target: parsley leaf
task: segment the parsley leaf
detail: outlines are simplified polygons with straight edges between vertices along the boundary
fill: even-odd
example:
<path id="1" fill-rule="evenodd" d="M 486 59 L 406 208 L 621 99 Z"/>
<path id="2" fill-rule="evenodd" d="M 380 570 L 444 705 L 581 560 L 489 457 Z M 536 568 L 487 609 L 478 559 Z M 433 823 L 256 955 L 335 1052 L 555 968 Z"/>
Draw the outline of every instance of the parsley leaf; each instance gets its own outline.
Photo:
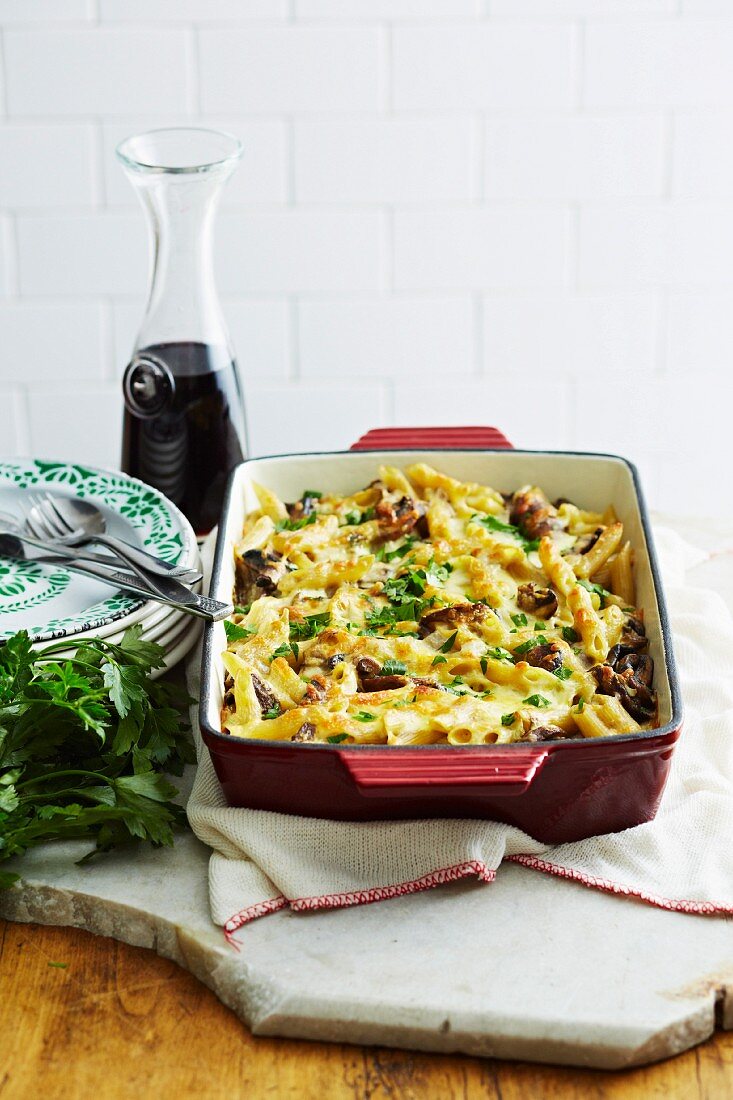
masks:
<path id="1" fill-rule="evenodd" d="M 183 809 L 171 801 L 177 791 L 160 772 L 179 774 L 196 757 L 181 714 L 191 700 L 174 683 L 150 680 L 152 670 L 163 666 L 163 649 L 142 637 L 142 626 L 128 628 L 119 644 L 92 637 L 81 642 L 69 656 L 69 641 L 65 639 L 33 652 L 27 632 L 18 633 L 0 645 L 0 861 L 23 853 L 37 844 L 57 839 L 87 839 L 94 853 L 136 840 L 172 845 L 174 828 L 186 823 Z M 0 888 L 9 885 L 19 876 L 0 871 Z"/>
<path id="2" fill-rule="evenodd" d="M 342 742 L 348 739 L 348 733 L 340 733 L 327 737 L 326 740 L 328 743 L 337 744 Z"/>
<path id="3" fill-rule="evenodd" d="M 506 660 L 513 663 L 514 661 L 512 654 L 502 647 L 494 646 L 496 647 L 488 647 L 485 656 L 488 658 L 499 660 Z"/>
<path id="4" fill-rule="evenodd" d="M 447 659 L 444 656 L 438 655 L 432 660 L 431 665 L 433 666 L 444 663 L 447 663 Z"/>
<path id="5" fill-rule="evenodd" d="M 370 722 L 376 720 L 376 716 L 369 712 L 364 711 L 360 711 L 354 715 L 355 719 L 360 722 Z"/>
<path id="6" fill-rule="evenodd" d="M 228 642 L 234 642 L 248 639 L 256 634 L 256 630 L 245 627 L 234 623 L 229 620 L 225 620 L 224 625 L 226 636 Z"/>
<path id="7" fill-rule="evenodd" d="M 301 620 L 291 621 L 289 627 L 291 640 L 306 640 L 314 637 L 329 625 L 330 621 L 330 612 L 327 611 L 306 616 Z"/>
<path id="8" fill-rule="evenodd" d="M 548 644 L 545 636 L 541 634 L 534 638 L 531 638 L 518 646 L 512 651 L 516 655 L 523 655 L 539 645 L 544 645 Z"/>
<path id="9" fill-rule="evenodd" d="M 316 523 L 318 516 L 316 512 L 312 512 L 308 515 L 298 519 L 283 519 L 278 521 L 275 525 L 275 532 L 290 531 L 297 531 L 305 527 Z"/>
<path id="10" fill-rule="evenodd" d="M 263 720 L 271 720 L 276 718 L 280 716 L 281 712 L 281 708 L 279 703 L 275 703 L 274 705 L 264 712 L 262 716 Z"/>
<path id="11" fill-rule="evenodd" d="M 456 640 L 458 631 L 456 630 L 445 642 L 439 649 L 439 653 L 447 653 L 452 650 Z"/>
<path id="12" fill-rule="evenodd" d="M 399 675 L 405 674 L 406 670 L 406 666 L 404 662 L 394 659 L 388 659 L 381 668 L 380 674 L 384 676 Z"/>
<path id="13" fill-rule="evenodd" d="M 309 489 L 304 489 L 301 499 L 304 500 L 308 498 L 316 499 L 320 499 L 324 495 L 320 491 Z"/>
<path id="14" fill-rule="evenodd" d="M 548 707 L 551 705 L 549 700 L 545 697 L 539 694 L 533 694 L 523 700 L 523 703 L 536 707 Z"/>
<path id="15" fill-rule="evenodd" d="M 515 721 L 517 717 L 516 712 L 510 712 L 512 713 L 505 714 L 501 716 L 501 722 L 502 726 L 507 727 L 512 725 Z"/>
<path id="16" fill-rule="evenodd" d="M 515 614 L 511 614 L 510 618 L 516 627 L 526 627 L 528 622 L 526 615 L 523 613 L 519 613 Z"/>
<path id="17" fill-rule="evenodd" d="M 524 536 L 519 528 L 512 524 L 503 522 L 493 515 L 485 515 L 481 516 L 476 513 L 470 519 L 480 523 L 489 530 L 492 531 L 510 534 L 521 543 L 525 553 L 536 551 L 539 546 L 539 539 L 529 540 Z"/>
<path id="18" fill-rule="evenodd" d="M 606 605 L 607 598 L 612 596 L 612 593 L 605 589 L 599 584 L 590 582 L 582 578 L 577 581 L 578 584 L 589 592 L 598 595 L 600 600 L 600 609 L 603 609 Z"/>
<path id="19" fill-rule="evenodd" d="M 572 670 L 564 666 L 561 667 L 553 671 L 553 675 L 560 680 L 565 681 L 569 679 L 572 675 Z"/>
<path id="20" fill-rule="evenodd" d="M 563 626 L 562 629 L 562 637 L 569 645 L 575 643 L 580 639 L 580 635 L 578 633 L 573 627 Z"/>

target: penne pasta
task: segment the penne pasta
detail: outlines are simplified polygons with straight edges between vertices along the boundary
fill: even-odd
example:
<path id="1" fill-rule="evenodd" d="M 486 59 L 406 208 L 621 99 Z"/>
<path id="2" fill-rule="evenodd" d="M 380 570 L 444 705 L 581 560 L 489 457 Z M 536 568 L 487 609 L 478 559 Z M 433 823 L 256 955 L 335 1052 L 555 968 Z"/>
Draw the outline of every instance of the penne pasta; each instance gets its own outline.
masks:
<path id="1" fill-rule="evenodd" d="M 222 726 L 231 736 L 340 745 L 484 745 L 579 736 L 597 738 L 650 729 L 657 716 L 648 658 L 627 660 L 645 650 L 643 614 L 634 607 L 633 550 L 611 505 L 603 513 L 581 509 L 566 501 L 552 502 L 536 485 L 525 485 L 506 497 L 492 487 L 461 481 L 420 462 L 405 471 L 385 463 L 372 483 L 345 496 L 305 489 L 299 501 L 286 504 L 264 486 L 255 487 L 259 507 L 248 515 L 235 551 L 237 611 L 227 628 L 226 676 Z"/>

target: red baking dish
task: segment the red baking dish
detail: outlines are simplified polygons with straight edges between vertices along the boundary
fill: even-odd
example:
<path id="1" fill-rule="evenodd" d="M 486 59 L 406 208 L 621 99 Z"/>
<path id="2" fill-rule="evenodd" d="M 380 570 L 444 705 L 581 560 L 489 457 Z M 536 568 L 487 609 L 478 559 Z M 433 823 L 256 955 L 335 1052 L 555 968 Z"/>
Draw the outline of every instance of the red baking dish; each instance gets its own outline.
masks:
<path id="1" fill-rule="evenodd" d="M 529 482 L 541 485 L 551 498 L 564 495 L 582 507 L 600 510 L 612 502 L 636 550 L 637 603 L 644 608 L 659 700 L 660 728 L 636 734 L 581 741 L 475 746 L 400 746 L 299 744 L 235 738 L 220 731 L 224 671 L 220 656 L 226 645 L 223 623 L 208 624 L 204 635 L 200 716 L 202 733 L 228 804 L 340 820 L 371 820 L 443 817 L 492 819 L 514 825 L 543 842 L 560 843 L 624 829 L 652 819 L 659 805 L 682 724 L 682 708 L 668 620 L 647 514 L 635 468 L 623 458 L 605 455 L 515 450 L 496 428 L 391 428 L 369 432 L 348 452 L 256 458 L 242 463 L 231 475 L 219 529 L 211 587 L 212 597 L 229 601 L 234 583 L 233 545 L 240 536 L 246 509 L 257 506 L 249 479 L 265 484 L 286 500 L 297 499 L 306 484 L 347 493 L 371 481 L 383 459 L 400 466 L 422 460 L 460 478 L 478 481 L 509 492 Z"/>

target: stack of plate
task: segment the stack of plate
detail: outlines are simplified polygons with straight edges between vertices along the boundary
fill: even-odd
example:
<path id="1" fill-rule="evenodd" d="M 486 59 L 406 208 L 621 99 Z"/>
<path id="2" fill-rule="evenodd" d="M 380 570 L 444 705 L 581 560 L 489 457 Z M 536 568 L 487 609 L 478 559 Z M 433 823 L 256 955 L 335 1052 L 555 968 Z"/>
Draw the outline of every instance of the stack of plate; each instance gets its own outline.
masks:
<path id="1" fill-rule="evenodd" d="M 60 567 L 0 558 L 0 640 L 26 628 L 36 642 L 68 638 L 70 648 L 85 637 L 98 636 L 117 643 L 130 625 L 141 624 L 145 638 L 163 646 L 166 669 L 171 667 L 189 651 L 200 633 L 201 620 L 154 601 L 147 601 L 97 580 Z M 66 463 L 26 459 L 0 461 L 0 513 L 15 515 L 20 523 L 31 493 L 45 492 L 82 498 L 96 505 L 105 516 L 108 533 L 147 550 L 168 563 L 197 568 L 201 565 L 196 539 L 190 524 L 175 506 L 156 490 L 122 473 Z"/>

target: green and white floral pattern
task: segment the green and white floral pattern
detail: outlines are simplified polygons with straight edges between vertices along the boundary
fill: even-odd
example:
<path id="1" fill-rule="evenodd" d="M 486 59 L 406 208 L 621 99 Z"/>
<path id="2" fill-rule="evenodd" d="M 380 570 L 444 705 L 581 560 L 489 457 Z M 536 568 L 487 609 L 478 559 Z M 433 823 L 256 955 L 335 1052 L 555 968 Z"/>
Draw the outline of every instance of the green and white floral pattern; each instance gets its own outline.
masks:
<path id="1" fill-rule="evenodd" d="M 195 551 L 195 536 L 185 518 L 162 494 L 139 481 L 117 471 L 108 471 L 74 464 L 36 460 L 0 461 L 0 489 L 58 491 L 89 500 L 118 514 L 130 526 L 136 529 L 141 545 L 171 565 L 190 560 Z M 0 558 L 0 638 L 8 636 L 18 629 L 17 619 L 11 627 L 2 621 L 4 616 L 36 608 L 24 625 L 37 640 L 62 637 L 86 629 L 95 629 L 125 616 L 145 603 L 142 599 L 117 593 L 86 608 L 71 609 L 63 597 L 71 579 L 71 573 L 60 568 Z M 47 614 L 40 618 L 41 606 Z"/>

